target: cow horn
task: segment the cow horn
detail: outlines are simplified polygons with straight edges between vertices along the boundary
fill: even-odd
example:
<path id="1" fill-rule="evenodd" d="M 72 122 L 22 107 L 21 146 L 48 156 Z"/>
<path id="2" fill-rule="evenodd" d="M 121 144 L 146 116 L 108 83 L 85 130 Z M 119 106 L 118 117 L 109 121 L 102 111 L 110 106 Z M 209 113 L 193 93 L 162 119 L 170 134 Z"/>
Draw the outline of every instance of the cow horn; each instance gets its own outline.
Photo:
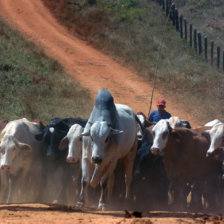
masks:
<path id="1" fill-rule="evenodd" d="M 90 131 L 86 131 L 88 132 L 84 132 L 79 135 L 79 137 L 86 136 L 90 136 Z"/>

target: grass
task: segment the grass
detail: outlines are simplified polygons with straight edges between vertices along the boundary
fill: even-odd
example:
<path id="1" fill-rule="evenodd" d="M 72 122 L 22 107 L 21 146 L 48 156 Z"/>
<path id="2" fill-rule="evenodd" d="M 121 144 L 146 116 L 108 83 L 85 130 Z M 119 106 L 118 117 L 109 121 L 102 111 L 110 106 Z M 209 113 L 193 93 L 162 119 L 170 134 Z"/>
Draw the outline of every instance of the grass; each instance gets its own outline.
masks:
<path id="1" fill-rule="evenodd" d="M 53 117 L 74 117 L 79 116 L 87 119 L 91 110 L 92 100 L 89 93 L 73 81 L 70 76 L 64 72 L 62 67 L 55 61 L 45 56 L 43 52 L 36 48 L 32 43 L 25 40 L 23 38 L 19 33 L 12 30 L 4 21 L 0 20 L 0 75 L 1 79 L 0 86 L 0 118 L 5 119 L 12 120 L 25 117 L 31 120 L 34 119 L 39 119 L 46 123 Z"/>
<path id="2" fill-rule="evenodd" d="M 224 107 L 221 106 L 224 102 L 224 77 L 223 73 L 218 71 L 214 68 L 204 62 L 203 58 L 196 55 L 192 48 L 191 50 L 188 43 L 181 39 L 170 22 L 165 27 L 166 19 L 165 14 L 155 2 L 143 0 L 118 0 L 114 1 L 102 0 L 96 0 L 96 4 L 88 4 L 88 1 L 82 0 L 66 0 L 62 1 L 46 0 L 44 3 L 53 13 L 60 23 L 66 26 L 76 35 L 92 44 L 94 47 L 98 48 L 108 54 L 120 63 L 139 73 L 151 82 L 154 76 L 156 76 L 156 88 L 164 91 L 165 95 L 172 95 L 177 101 L 182 102 L 188 112 L 200 121 L 205 122 L 217 118 L 224 121 Z M 160 60 L 158 60 L 159 49 L 161 45 Z M 155 69 L 158 62 L 158 71 L 155 75 Z M 199 11 L 201 8 L 197 6 Z"/>

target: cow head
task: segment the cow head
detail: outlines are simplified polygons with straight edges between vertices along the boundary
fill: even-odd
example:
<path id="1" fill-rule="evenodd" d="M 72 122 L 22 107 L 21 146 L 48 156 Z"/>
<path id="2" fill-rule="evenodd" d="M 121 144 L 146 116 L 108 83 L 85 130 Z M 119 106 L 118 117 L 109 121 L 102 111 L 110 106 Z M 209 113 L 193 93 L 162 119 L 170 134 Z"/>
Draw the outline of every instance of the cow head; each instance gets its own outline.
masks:
<path id="1" fill-rule="evenodd" d="M 166 146 L 168 139 L 168 135 L 172 128 L 170 126 L 168 121 L 164 119 L 164 120 L 162 119 L 154 126 L 152 130 L 153 140 L 153 144 L 151 148 L 151 150 L 152 154 L 157 155 L 162 155 L 163 153 L 163 151 Z"/>
<path id="2" fill-rule="evenodd" d="M 137 118 L 136 120 L 138 121 L 136 122 L 137 128 L 137 137 L 140 143 L 143 140 L 145 132 L 145 129 L 153 125 L 155 125 L 155 123 L 154 122 L 150 122 L 147 118 L 145 114 L 143 112 L 139 112 L 136 114 Z"/>
<path id="3" fill-rule="evenodd" d="M 153 127 L 152 131 L 153 139 L 153 144 L 151 148 L 151 150 L 152 154 L 157 155 L 164 155 L 164 150 L 167 145 L 168 140 L 169 136 L 170 136 L 175 139 L 175 141 L 179 142 L 180 141 L 180 137 L 177 131 L 176 130 L 171 128 L 168 120 L 166 119 L 162 119 Z"/>
<path id="4" fill-rule="evenodd" d="M 90 136 L 92 140 L 93 144 L 92 153 L 92 159 L 93 163 L 98 164 L 100 164 L 104 158 L 105 149 L 109 143 L 110 144 L 111 144 L 112 136 L 115 135 L 123 133 L 123 131 L 121 130 L 113 129 L 109 123 L 105 121 L 97 121 L 92 124 L 90 129 L 89 132 L 85 132 L 80 135 L 83 136 Z"/>
<path id="5" fill-rule="evenodd" d="M 210 129 L 212 130 L 207 131 L 207 135 L 208 133 L 211 141 L 210 146 L 207 152 L 206 156 L 208 157 L 212 156 L 214 151 L 224 146 L 224 124 L 218 124 L 214 126 Z"/>
<path id="6" fill-rule="evenodd" d="M 66 148 L 68 148 L 67 162 L 70 163 L 75 163 L 81 158 L 82 144 L 82 139 L 81 135 L 84 129 L 83 127 L 78 124 L 74 124 L 69 130 L 67 134 L 61 141 L 59 145 L 59 149 L 62 150 L 63 150 Z"/>
<path id="7" fill-rule="evenodd" d="M 224 161 L 224 147 L 219 147 L 217 148 L 212 152 L 211 157 L 221 161 Z"/>
<path id="8" fill-rule="evenodd" d="M 180 118 L 176 116 L 173 116 L 168 119 L 169 123 L 172 128 L 176 128 L 180 127 L 191 128 L 191 126 L 189 122 L 184 120 L 180 120 Z"/>
<path id="9" fill-rule="evenodd" d="M 43 141 L 47 146 L 47 157 L 49 160 L 53 160 L 57 159 L 59 153 L 59 149 L 58 147 L 62 138 L 67 134 L 68 129 L 65 130 L 57 128 L 52 125 L 48 125 L 41 133 L 35 136 L 36 139 L 40 141 Z"/>
<path id="10" fill-rule="evenodd" d="M 7 170 L 7 171 L 11 169 L 12 163 L 12 162 L 16 157 L 21 156 L 21 157 L 23 156 L 25 152 L 31 152 L 32 150 L 31 146 L 27 144 L 19 142 L 14 136 L 10 135 L 5 135 L 2 139 L 0 144 L 1 162 L 1 169 Z M 17 163 L 16 165 L 18 165 Z"/>

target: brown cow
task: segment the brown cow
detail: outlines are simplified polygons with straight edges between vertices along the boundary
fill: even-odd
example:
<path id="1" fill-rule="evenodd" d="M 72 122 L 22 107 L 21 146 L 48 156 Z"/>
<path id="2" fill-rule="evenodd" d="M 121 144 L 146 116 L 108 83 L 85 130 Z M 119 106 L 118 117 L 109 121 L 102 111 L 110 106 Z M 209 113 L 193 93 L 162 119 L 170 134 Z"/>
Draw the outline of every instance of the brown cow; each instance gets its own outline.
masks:
<path id="1" fill-rule="evenodd" d="M 204 193 L 204 186 L 211 188 L 210 182 L 214 187 L 217 179 L 218 179 L 218 175 L 221 175 L 221 163 L 212 159 L 208 159 L 206 156 L 206 152 L 209 146 L 209 139 L 202 135 L 199 130 L 195 130 L 184 128 L 180 128 L 172 129 L 169 124 L 168 120 L 161 120 L 152 128 L 154 140 L 153 144 L 151 148 L 151 152 L 156 155 L 162 155 L 164 164 L 170 184 L 171 193 L 173 200 L 172 205 L 177 208 L 181 209 L 185 209 L 187 204 L 186 200 L 185 191 L 187 185 L 195 185 L 193 193 L 195 193 L 192 202 L 198 201 L 194 197 L 198 195 L 195 192 L 201 191 L 201 193 Z M 208 198 L 211 194 L 207 194 L 206 198 L 209 202 L 211 207 L 212 200 Z M 198 194 L 201 202 L 201 194 Z M 194 203 L 190 205 L 195 206 Z M 199 206 L 202 204 L 200 202 Z"/>

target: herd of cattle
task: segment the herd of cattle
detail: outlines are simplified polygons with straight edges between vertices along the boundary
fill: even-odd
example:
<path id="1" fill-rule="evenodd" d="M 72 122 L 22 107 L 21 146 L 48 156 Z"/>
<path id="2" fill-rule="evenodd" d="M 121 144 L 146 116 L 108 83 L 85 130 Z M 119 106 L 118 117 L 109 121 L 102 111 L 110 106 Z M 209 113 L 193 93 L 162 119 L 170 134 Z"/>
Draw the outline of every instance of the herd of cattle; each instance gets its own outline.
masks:
<path id="1" fill-rule="evenodd" d="M 134 113 L 130 107 L 120 104 L 115 104 L 111 93 L 104 89 L 98 91 L 93 109 L 88 120 L 80 118 L 53 118 L 46 127 L 40 120 L 29 121 L 25 118 L 12 121 L 3 120 L 0 125 L 1 132 L 0 139 L 1 170 L 0 175 L 0 203 L 28 202 L 76 204 L 78 206 L 93 206 L 97 199 L 99 209 L 127 206 L 136 209 L 176 209 L 181 210 L 190 209 L 197 211 L 204 209 L 210 209 L 221 211 L 224 207 L 224 123 L 216 119 L 198 128 L 191 128 L 190 123 L 173 116 L 169 119 L 164 119 L 154 124 L 148 121 L 143 113 Z"/>

